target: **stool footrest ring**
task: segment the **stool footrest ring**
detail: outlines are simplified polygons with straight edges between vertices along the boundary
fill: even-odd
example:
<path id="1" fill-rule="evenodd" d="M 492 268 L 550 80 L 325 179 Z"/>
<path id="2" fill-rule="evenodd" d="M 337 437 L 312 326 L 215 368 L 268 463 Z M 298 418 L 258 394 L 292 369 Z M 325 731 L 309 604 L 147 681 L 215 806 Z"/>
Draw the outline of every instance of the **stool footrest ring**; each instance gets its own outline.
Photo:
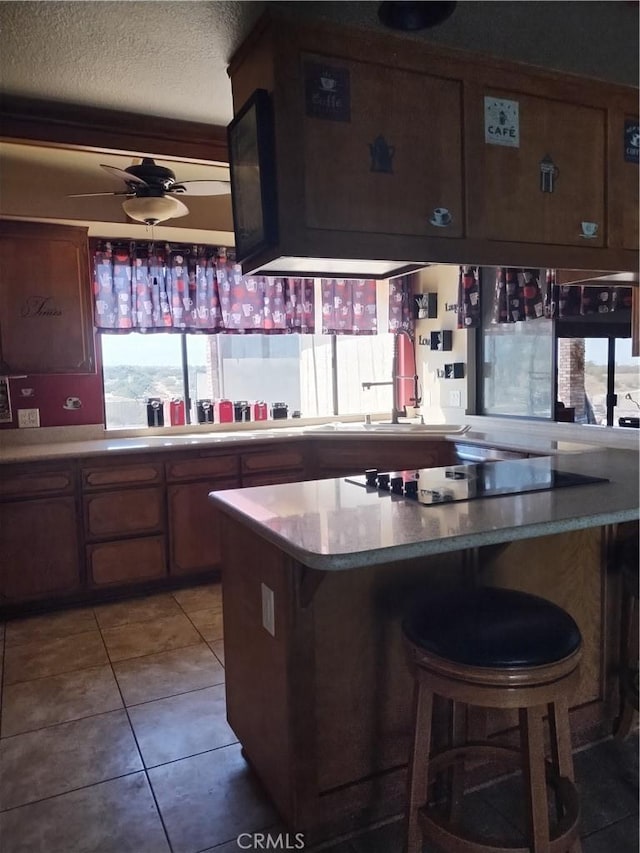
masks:
<path id="1" fill-rule="evenodd" d="M 434 809 L 427 807 L 419 810 L 418 817 L 424 840 L 430 841 L 447 849 L 454 848 L 462 853 L 529 853 L 530 847 L 511 846 L 507 843 L 488 838 L 481 839 L 461 834 L 460 826 L 435 813 Z M 566 853 L 579 834 L 580 804 L 578 792 L 574 784 L 565 777 L 558 776 L 550 762 L 545 761 L 546 782 L 554 788 L 563 807 L 564 814 L 553 826 L 549 847 L 550 853 Z M 478 741 L 474 741 L 436 753 L 430 758 L 429 765 L 430 774 L 440 772 L 458 761 L 472 760 L 478 758 L 496 760 L 510 765 L 517 762 L 521 754 L 520 750 L 509 746 Z"/>

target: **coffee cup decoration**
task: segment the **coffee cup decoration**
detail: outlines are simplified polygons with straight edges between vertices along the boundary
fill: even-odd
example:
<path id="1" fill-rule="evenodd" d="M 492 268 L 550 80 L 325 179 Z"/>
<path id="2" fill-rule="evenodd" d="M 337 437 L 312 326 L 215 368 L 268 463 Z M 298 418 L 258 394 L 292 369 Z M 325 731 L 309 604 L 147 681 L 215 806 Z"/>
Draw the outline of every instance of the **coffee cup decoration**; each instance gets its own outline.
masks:
<path id="1" fill-rule="evenodd" d="M 71 411 L 76 410 L 81 408 L 82 404 L 81 400 L 77 397 L 69 396 L 63 405 L 63 409 Z"/>
<path id="2" fill-rule="evenodd" d="M 430 222 L 431 224 L 437 227 L 448 227 L 452 221 L 452 217 L 448 209 L 443 207 L 434 208 Z"/>
<path id="3" fill-rule="evenodd" d="M 581 232 L 580 236 L 586 239 L 592 239 L 597 236 L 598 228 L 598 224 L 594 222 L 584 221 L 581 224 Z"/>

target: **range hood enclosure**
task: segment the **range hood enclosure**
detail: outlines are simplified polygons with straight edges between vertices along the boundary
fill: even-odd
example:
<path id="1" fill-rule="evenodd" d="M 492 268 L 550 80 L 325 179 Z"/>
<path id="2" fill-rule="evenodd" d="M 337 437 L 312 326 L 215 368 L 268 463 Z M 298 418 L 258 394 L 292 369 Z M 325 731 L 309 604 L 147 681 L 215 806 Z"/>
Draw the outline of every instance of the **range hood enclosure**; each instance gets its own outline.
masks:
<path id="1" fill-rule="evenodd" d="M 637 90 L 444 48 L 392 34 L 293 20 L 279 10 L 268 10 L 232 59 L 229 67 L 235 116 L 228 131 L 237 256 L 245 274 L 389 278 L 436 263 L 610 271 L 637 271 L 637 166 L 624 161 L 620 141 L 626 116 L 637 114 Z M 520 104 L 521 138 L 519 148 L 486 143 L 487 101 Z M 541 189 L 540 168 L 549 147 L 562 174 L 551 192 Z M 570 138 L 555 133 L 557 113 L 570 116 L 586 142 L 577 152 Z"/>

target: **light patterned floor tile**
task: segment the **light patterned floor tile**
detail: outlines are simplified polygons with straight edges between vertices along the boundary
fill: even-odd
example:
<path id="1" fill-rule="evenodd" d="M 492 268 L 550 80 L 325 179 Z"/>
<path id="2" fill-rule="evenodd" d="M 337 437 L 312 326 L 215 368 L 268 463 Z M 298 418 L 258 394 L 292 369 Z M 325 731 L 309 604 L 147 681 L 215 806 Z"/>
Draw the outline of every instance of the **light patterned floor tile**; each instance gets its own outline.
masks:
<path id="1" fill-rule="evenodd" d="M 19 682 L 97 666 L 108 663 L 106 651 L 99 632 L 92 631 L 57 639 L 32 641 L 13 646 L 8 646 L 5 650 L 5 663 L 4 684 L 9 685 Z"/>
<path id="2" fill-rule="evenodd" d="M 218 609 L 222 607 L 222 589 L 220 584 L 213 584 L 194 587 L 173 591 L 173 596 L 185 612 L 198 611 L 211 608 Z"/>
<path id="3" fill-rule="evenodd" d="M 224 667 L 225 664 L 224 647 L 224 640 L 216 640 L 218 641 L 209 642 L 209 646 Z"/>
<path id="4" fill-rule="evenodd" d="M 191 623 L 184 614 L 156 619 L 154 621 L 128 624 L 120 627 L 105 629 L 102 633 L 111 661 L 115 662 L 144 655 L 151 654 L 201 643 L 202 639 Z"/>
<path id="5" fill-rule="evenodd" d="M 101 628 L 106 629 L 117 627 L 132 623 L 138 623 L 181 614 L 181 608 L 170 594 L 162 594 L 103 605 L 94 609 L 96 618 Z"/>
<path id="6" fill-rule="evenodd" d="M 187 615 L 201 635 L 205 641 L 210 642 L 222 639 L 223 635 L 223 617 L 221 609 L 214 609 L 210 608 L 205 610 L 189 611 Z"/>
<path id="7" fill-rule="evenodd" d="M 141 772 L 17 808 L 0 814 L 0 837 L 2 841 L 2 853 L 169 853 L 170 849 L 145 774 Z"/>
<path id="8" fill-rule="evenodd" d="M 127 774 L 143 769 L 140 757 L 126 713 L 120 710 L 18 735 L 0 740 L 0 810 L 4 810 Z"/>
<path id="9" fill-rule="evenodd" d="M 276 814 L 241 756 L 239 745 L 233 745 L 148 770 L 151 782 L 172 846 L 174 853 L 193 853 L 234 839 L 242 832 L 253 832 L 276 824 Z"/>
<path id="10" fill-rule="evenodd" d="M 237 739 L 226 720 L 225 686 L 219 685 L 135 706 L 129 709 L 130 718 L 146 767 L 151 767 L 235 743 Z"/>
<path id="11" fill-rule="evenodd" d="M 2 738 L 20 733 L 121 708 L 123 704 L 118 687 L 109 665 L 18 683 L 5 687 L 3 693 L 2 726 Z"/>
<path id="12" fill-rule="evenodd" d="M 66 637 L 86 632 L 97 631 L 97 624 L 91 608 L 83 608 L 59 612 L 17 620 L 10 621 L 6 627 L 6 642 L 7 648 L 24 642 L 40 641 Z"/>
<path id="13" fill-rule="evenodd" d="M 126 705 L 133 705 L 223 683 L 224 679 L 224 669 L 212 651 L 203 643 L 200 644 L 114 663 L 113 667 Z"/>

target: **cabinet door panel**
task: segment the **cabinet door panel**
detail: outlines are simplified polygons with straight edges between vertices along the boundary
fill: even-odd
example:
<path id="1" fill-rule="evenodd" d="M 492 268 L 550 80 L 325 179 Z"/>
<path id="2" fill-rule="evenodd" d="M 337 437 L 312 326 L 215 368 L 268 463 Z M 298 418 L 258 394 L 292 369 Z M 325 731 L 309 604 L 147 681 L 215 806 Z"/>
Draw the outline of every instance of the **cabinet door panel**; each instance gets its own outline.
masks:
<path id="1" fill-rule="evenodd" d="M 93 332 L 91 314 L 87 235 L 86 229 L 4 221 L 0 223 L 0 338 L 3 359 L 11 373 L 95 373 Z"/>
<path id="2" fill-rule="evenodd" d="M 73 474 L 71 470 L 27 472 L 23 471 L 18 473 L 4 473 L 0 477 L 0 497 L 4 498 L 26 496 L 28 497 L 55 493 L 62 494 L 73 491 Z"/>
<path id="3" fill-rule="evenodd" d="M 170 570 L 172 574 L 189 574 L 214 568 L 220 565 L 220 536 L 221 514 L 208 497 L 209 492 L 220 489 L 237 487 L 238 483 L 235 479 L 213 483 L 209 481 L 168 486 L 168 512 L 170 528 Z"/>
<path id="4" fill-rule="evenodd" d="M 462 236 L 463 230 L 461 129 L 461 83 L 374 64 L 335 60 L 350 73 L 351 121 L 334 121 L 311 117 L 304 118 L 304 142 L 306 223 L 310 228 L 412 235 Z M 386 153 L 392 172 L 373 171 L 374 152 L 383 146 L 381 137 L 388 148 Z M 442 227 L 430 224 L 435 208 L 447 208 L 452 221 Z"/>
<path id="5" fill-rule="evenodd" d="M 93 586 L 117 585 L 142 581 L 166 576 L 165 538 L 161 536 L 110 542 L 87 546 L 87 560 L 89 568 L 89 583 Z"/>
<path id="6" fill-rule="evenodd" d="M 71 592 L 79 588 L 80 580 L 76 504 L 72 497 L 0 504 L 0 598 L 6 601 L 15 602 Z"/>
<path id="7" fill-rule="evenodd" d="M 637 126 L 639 119 L 635 116 L 618 111 L 611 115 L 609 142 L 609 166 L 608 201 L 609 223 L 609 246 L 637 250 L 639 243 L 639 165 L 627 159 L 625 147 L 629 147 L 630 140 L 625 131 L 626 121 L 634 122 Z M 623 147 L 623 139 L 627 145 Z"/>
<path id="8" fill-rule="evenodd" d="M 500 92 L 493 90 L 475 91 L 469 105 L 473 134 L 469 140 L 467 158 L 469 236 L 494 240 L 598 247 L 605 245 L 606 229 L 604 198 L 606 176 L 605 155 L 605 110 L 511 92 Z M 484 141 L 484 95 L 519 102 L 519 147 L 488 144 Z M 541 191 L 541 161 L 548 155 L 558 169 L 551 192 Z M 597 223 L 597 233 L 590 240 L 581 236 L 582 221 Z"/>
<path id="9" fill-rule="evenodd" d="M 135 533 L 148 533 L 162 530 L 164 518 L 163 492 L 159 487 L 150 489 L 136 489 L 116 492 L 100 493 L 85 497 L 85 508 L 88 538 L 103 538 L 115 535 L 127 535 Z"/>

